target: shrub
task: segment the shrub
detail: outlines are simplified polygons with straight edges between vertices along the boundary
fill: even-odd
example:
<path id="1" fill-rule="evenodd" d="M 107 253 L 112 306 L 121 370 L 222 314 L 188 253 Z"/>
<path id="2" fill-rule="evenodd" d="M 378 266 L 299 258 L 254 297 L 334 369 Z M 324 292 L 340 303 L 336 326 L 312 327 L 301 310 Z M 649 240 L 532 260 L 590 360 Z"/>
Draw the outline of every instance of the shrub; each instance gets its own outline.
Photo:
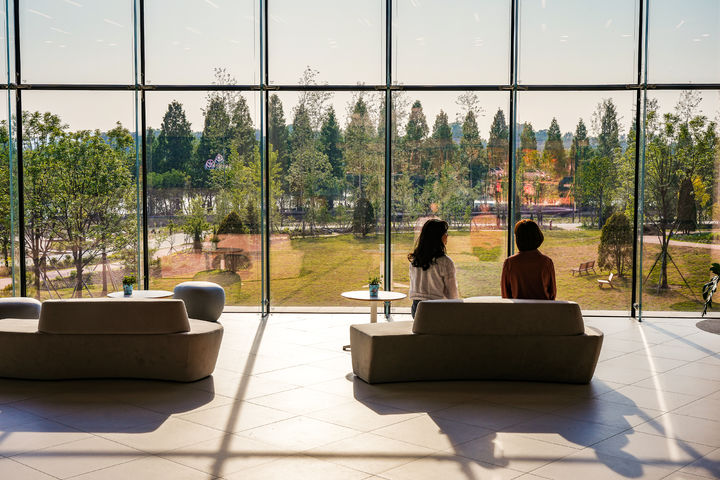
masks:
<path id="1" fill-rule="evenodd" d="M 600 242 L 598 249 L 598 267 L 610 270 L 614 268 L 617 272 L 618 276 L 622 276 L 625 268 L 631 264 L 632 258 L 632 244 L 633 238 L 632 227 L 629 220 L 625 214 L 620 211 L 611 215 L 602 228 Z"/>
<path id="2" fill-rule="evenodd" d="M 232 211 L 222 220 L 217 230 L 217 234 L 240 234 L 247 233 L 247 230 L 240 217 L 238 213 L 234 211 Z"/>
<path id="3" fill-rule="evenodd" d="M 355 206 L 353 217 L 353 232 L 355 236 L 365 237 L 375 229 L 375 216 L 372 204 L 364 197 L 360 197 Z"/>

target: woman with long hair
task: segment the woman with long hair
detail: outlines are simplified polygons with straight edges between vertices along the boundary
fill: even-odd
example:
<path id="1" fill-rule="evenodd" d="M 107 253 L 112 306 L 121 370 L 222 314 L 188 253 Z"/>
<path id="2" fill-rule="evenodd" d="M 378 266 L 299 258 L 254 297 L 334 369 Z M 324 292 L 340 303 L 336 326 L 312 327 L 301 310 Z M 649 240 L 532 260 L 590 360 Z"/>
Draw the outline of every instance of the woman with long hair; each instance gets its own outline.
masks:
<path id="1" fill-rule="evenodd" d="M 447 298 L 454 299 L 459 297 L 455 273 L 455 267 L 453 262 L 446 254 L 446 246 L 448 238 L 448 223 L 439 219 L 431 219 L 426 221 L 422 228 L 414 249 L 408 256 L 410 264 L 409 270 L 410 284 L 409 298 L 413 301 L 411 313 L 414 318 L 418 303 L 423 300 L 430 300 Z"/>

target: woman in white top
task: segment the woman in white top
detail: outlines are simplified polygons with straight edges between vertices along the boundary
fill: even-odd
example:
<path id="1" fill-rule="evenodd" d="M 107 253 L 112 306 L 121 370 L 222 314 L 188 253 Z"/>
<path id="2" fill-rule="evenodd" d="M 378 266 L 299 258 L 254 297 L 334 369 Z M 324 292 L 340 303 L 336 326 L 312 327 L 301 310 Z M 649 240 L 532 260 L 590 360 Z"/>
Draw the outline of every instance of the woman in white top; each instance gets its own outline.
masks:
<path id="1" fill-rule="evenodd" d="M 438 219 L 430 219 L 423 226 L 414 251 L 408 255 L 410 284 L 409 298 L 413 300 L 411 313 L 414 318 L 418 303 L 423 300 L 444 299 L 442 298 L 454 299 L 459 297 L 453 261 L 446 254 L 446 247 L 448 236 L 448 223 Z"/>

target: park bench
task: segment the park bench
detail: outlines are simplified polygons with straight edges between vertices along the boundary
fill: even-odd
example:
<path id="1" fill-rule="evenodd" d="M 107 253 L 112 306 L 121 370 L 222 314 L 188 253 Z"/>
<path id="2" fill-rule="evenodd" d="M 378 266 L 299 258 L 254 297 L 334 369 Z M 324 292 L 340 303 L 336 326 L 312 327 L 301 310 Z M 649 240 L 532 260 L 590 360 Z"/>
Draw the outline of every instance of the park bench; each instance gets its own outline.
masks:
<path id="1" fill-rule="evenodd" d="M 578 273 L 578 275 L 582 275 L 582 273 L 587 273 L 589 276 L 590 272 L 590 269 L 592 269 L 593 273 L 597 273 L 596 272 L 594 268 L 595 262 L 593 259 L 593 261 L 585 262 L 580 264 L 579 267 L 571 269 L 572 274 Z"/>
<path id="2" fill-rule="evenodd" d="M 608 285 L 611 287 L 609 288 L 614 288 L 612 283 L 613 277 L 614 279 L 614 275 L 611 271 L 607 279 L 599 279 L 597 280 L 600 288 L 603 288 L 604 285 Z"/>

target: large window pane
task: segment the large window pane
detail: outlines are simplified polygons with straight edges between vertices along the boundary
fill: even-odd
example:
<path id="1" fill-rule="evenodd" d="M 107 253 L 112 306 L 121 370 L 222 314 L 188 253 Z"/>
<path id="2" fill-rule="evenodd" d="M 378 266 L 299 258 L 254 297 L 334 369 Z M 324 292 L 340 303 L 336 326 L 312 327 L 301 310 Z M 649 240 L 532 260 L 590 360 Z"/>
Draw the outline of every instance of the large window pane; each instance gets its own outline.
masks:
<path id="1" fill-rule="evenodd" d="M 3 95 L 3 101 L 0 107 L 0 250 L 2 257 L 0 264 L 0 296 L 6 296 L 19 295 L 19 279 L 17 275 L 18 260 L 17 213 L 17 164 L 15 142 L 11 126 L 15 125 L 10 121 L 10 112 L 8 106 L 15 97 L 14 93 L 5 91 Z"/>
<path id="2" fill-rule="evenodd" d="M 421 1 L 413 0 L 395 0 L 393 18 L 394 25 L 393 36 L 394 84 L 509 84 L 510 22 L 510 0 L 459 1 L 449 2 L 438 0 Z"/>
<path id="3" fill-rule="evenodd" d="M 717 197 L 719 147 L 716 117 L 720 104 L 718 91 L 656 91 L 648 94 L 645 169 L 642 300 L 644 311 L 702 311 L 702 285 L 710 279 L 710 263 L 720 261 Z"/>
<path id="4" fill-rule="evenodd" d="M 26 0 L 21 2 L 20 13 L 21 26 L 22 81 L 26 83 L 79 83 L 83 84 L 104 83 L 130 84 L 134 82 L 133 41 L 134 36 L 133 19 L 133 1 L 102 0 L 84 1 Z"/>
<path id="5" fill-rule="evenodd" d="M 378 128 L 382 123 L 382 94 L 365 92 L 320 92 L 284 93 L 271 96 L 269 111 L 269 140 L 274 152 L 271 156 L 272 205 L 271 210 L 270 288 L 272 305 L 277 307 L 357 305 L 340 297 L 342 291 L 365 289 L 369 275 L 381 275 L 383 271 L 384 218 L 384 129 Z"/>
<path id="6" fill-rule="evenodd" d="M 379 84 L 385 82 L 384 53 L 384 22 L 385 2 L 379 0 L 359 1 L 317 0 L 307 1 L 285 0 L 274 0 L 269 3 L 269 63 L 268 70 L 271 84 L 308 84 L 308 75 L 316 74 L 316 81 L 321 84 Z"/>
<path id="7" fill-rule="evenodd" d="M 460 296 L 499 295 L 502 263 L 506 255 L 508 178 L 507 169 L 509 128 L 507 115 L 510 96 L 505 93 L 443 92 L 421 93 L 394 93 L 393 172 L 393 289 L 406 293 L 409 288 L 409 266 L 407 258 L 425 221 L 431 218 L 440 218 L 451 224 L 446 254 L 455 262 Z M 398 306 L 410 306 L 410 300 L 403 300 Z"/>
<path id="8" fill-rule="evenodd" d="M 632 92 L 527 92 L 518 94 L 518 132 L 516 170 L 516 218 L 531 218 L 538 223 L 546 238 L 539 250 L 553 259 L 555 267 L 558 300 L 577 301 L 583 309 L 628 310 L 631 302 L 632 286 L 632 251 L 634 210 L 635 148 L 634 114 L 635 96 Z M 598 279 L 605 279 L 613 272 L 613 288 L 601 288 Z M 595 262 L 585 271 L 575 271 L 588 262 Z"/>
<path id="9" fill-rule="evenodd" d="M 637 1 L 611 0 L 600 2 L 593 0 L 520 0 L 519 60 L 518 79 L 521 84 L 585 84 L 634 83 L 637 77 L 636 61 L 637 54 L 638 8 Z"/>
<path id="10" fill-rule="evenodd" d="M 654 0 L 649 3 L 648 11 L 649 17 L 648 50 L 648 83 L 720 83 L 720 3 L 715 0 L 695 0 L 679 2 L 672 0 Z"/>
<path id="11" fill-rule="evenodd" d="M 259 82 L 259 34 L 258 30 L 259 20 L 257 10 L 259 2 L 252 0 L 217 0 L 202 2 L 191 0 L 149 0 L 145 2 L 146 40 L 146 79 L 149 84 L 200 84 L 223 83 L 251 84 Z M 223 70 L 220 77 L 215 76 L 218 69 Z"/>
<path id="12" fill-rule="evenodd" d="M 23 119 L 23 160 L 26 258 L 28 295 L 44 299 L 77 296 L 97 297 L 122 288 L 122 276 L 138 274 L 137 164 L 133 127 L 134 94 L 130 92 L 46 92 L 27 92 L 23 97 L 25 112 Z"/>
<path id="13" fill-rule="evenodd" d="M 170 290 L 178 283 L 189 280 L 202 280 L 218 283 L 225 288 L 227 304 L 259 307 L 261 287 L 260 194 L 260 163 L 258 121 L 259 95 L 255 93 L 226 92 L 154 92 L 147 95 L 148 114 L 147 149 L 148 216 L 151 287 Z"/>

